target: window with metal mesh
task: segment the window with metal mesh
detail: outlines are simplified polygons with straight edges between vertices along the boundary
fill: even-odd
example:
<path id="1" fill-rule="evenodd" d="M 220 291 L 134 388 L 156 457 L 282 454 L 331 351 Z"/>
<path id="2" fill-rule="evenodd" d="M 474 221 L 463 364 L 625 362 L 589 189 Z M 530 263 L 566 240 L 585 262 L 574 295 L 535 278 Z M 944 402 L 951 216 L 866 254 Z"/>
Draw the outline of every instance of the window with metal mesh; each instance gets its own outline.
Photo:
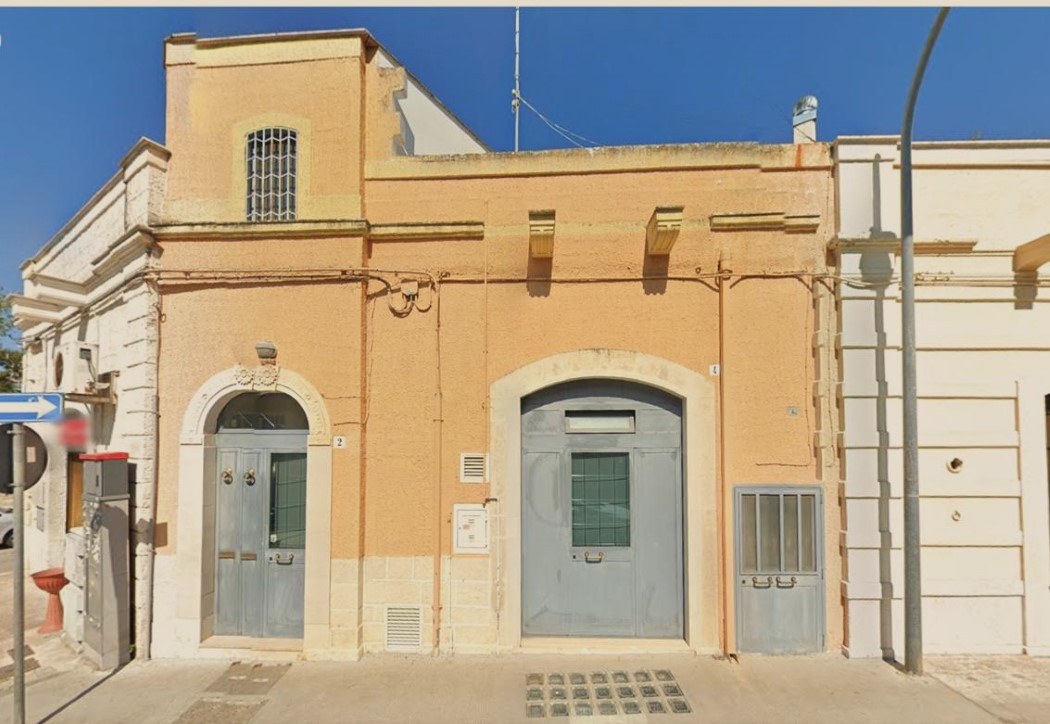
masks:
<path id="1" fill-rule="evenodd" d="M 607 546 L 626 547 L 630 545 L 629 455 L 625 453 L 572 453 L 571 466 L 572 546 Z"/>
<path id="2" fill-rule="evenodd" d="M 297 132 L 291 129 L 277 127 L 257 130 L 248 135 L 246 147 L 247 193 L 247 221 L 273 222 L 294 220 L 296 216 L 297 166 Z"/>

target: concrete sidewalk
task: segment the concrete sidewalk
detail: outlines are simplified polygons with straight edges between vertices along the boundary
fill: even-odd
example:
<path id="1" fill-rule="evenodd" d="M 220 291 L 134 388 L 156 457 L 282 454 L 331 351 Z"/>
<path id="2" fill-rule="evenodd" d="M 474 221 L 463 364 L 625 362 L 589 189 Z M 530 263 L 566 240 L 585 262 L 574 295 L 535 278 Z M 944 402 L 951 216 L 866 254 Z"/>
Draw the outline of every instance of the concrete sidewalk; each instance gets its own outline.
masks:
<path id="1" fill-rule="evenodd" d="M 134 663 L 113 674 L 99 674 L 77 663 L 62 670 L 46 666 L 28 675 L 27 720 L 33 722 L 71 722 L 220 724 L 310 722 L 500 722 L 580 721 L 609 722 L 962 722 L 1050 722 L 1050 662 L 1019 657 L 930 659 L 930 676 L 914 679 L 879 661 L 847 660 L 837 655 L 782 658 L 746 657 L 739 663 L 681 655 L 616 657 L 603 655 L 560 657 L 537 655 L 443 658 L 374 656 L 357 663 L 234 664 L 216 661 L 155 661 Z M 11 721 L 12 699 L 9 680 L 0 689 L 0 721 Z M 669 713 L 649 713 L 653 701 Z M 573 684 L 572 674 L 583 675 L 583 684 Z M 558 705 L 568 716 L 554 717 Z M 672 713 L 672 706 L 689 710 Z"/>

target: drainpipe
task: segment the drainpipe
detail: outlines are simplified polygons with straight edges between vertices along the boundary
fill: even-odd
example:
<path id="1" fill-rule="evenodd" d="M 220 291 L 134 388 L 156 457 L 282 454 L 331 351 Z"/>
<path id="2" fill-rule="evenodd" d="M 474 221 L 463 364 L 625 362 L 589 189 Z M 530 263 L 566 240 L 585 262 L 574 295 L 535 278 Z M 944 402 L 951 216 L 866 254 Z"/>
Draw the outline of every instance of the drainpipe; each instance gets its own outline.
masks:
<path id="1" fill-rule="evenodd" d="M 440 653 L 441 605 L 441 544 L 444 527 L 442 497 L 443 478 L 442 474 L 443 462 L 443 403 L 441 379 L 441 327 L 439 281 L 434 281 L 436 329 L 435 347 L 436 351 L 436 413 L 435 422 L 437 426 L 436 435 L 436 473 L 434 499 L 436 524 L 433 569 L 432 620 L 433 649 L 435 654 Z"/>
<path id="2" fill-rule="evenodd" d="M 901 153 L 901 254 L 902 310 L 903 433 L 904 449 L 904 556 L 905 670 L 910 674 L 919 675 L 923 673 L 920 513 L 918 467 L 914 260 L 911 151 L 913 117 L 918 94 L 930 55 L 950 8 L 941 8 L 929 33 L 912 80 L 904 111 L 900 141 Z"/>
<path id="3" fill-rule="evenodd" d="M 150 502 L 145 522 L 146 563 L 143 580 L 143 589 L 144 625 L 137 638 L 136 658 L 151 659 L 153 611 L 155 545 L 158 480 L 157 460 L 158 454 L 159 398 L 158 394 L 159 378 L 161 299 L 158 286 L 155 281 L 147 280 L 147 286 L 150 290 L 150 302 L 154 312 L 152 316 L 154 324 L 153 339 L 148 342 L 147 351 L 148 363 L 155 371 L 154 389 L 149 410 L 152 416 L 152 423 L 148 429 L 147 445 L 152 454 L 152 473 L 150 483 Z"/>
<path id="4" fill-rule="evenodd" d="M 728 548 L 726 541 L 728 533 L 725 489 L 726 485 L 726 436 L 725 413 L 725 341 L 724 328 L 725 324 L 724 293 L 726 277 L 723 273 L 723 261 L 721 256 L 718 261 L 718 362 L 719 366 L 718 389 L 718 408 L 719 470 L 717 496 L 717 503 L 719 519 L 719 567 L 721 594 L 721 633 L 723 654 L 730 655 L 734 653 L 735 646 L 730 646 L 729 625 L 730 612 L 729 607 L 729 582 L 727 562 Z"/>

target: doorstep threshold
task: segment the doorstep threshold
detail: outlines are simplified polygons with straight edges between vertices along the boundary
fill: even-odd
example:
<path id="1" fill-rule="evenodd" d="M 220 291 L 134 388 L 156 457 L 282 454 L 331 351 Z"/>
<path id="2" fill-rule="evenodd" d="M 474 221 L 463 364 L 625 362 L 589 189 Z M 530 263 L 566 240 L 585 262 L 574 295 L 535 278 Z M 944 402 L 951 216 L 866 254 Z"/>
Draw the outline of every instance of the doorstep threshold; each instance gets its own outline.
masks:
<path id="1" fill-rule="evenodd" d="M 520 651 L 527 653 L 596 653 L 607 654 L 611 653 L 624 654 L 693 653 L 692 647 L 683 639 L 616 638 L 566 637 L 531 636 L 522 638 L 520 642 Z"/>
<path id="2" fill-rule="evenodd" d="M 200 643 L 200 649 L 221 649 L 266 652 L 303 652 L 303 640 L 298 638 L 271 638 L 225 635 L 213 635 Z"/>

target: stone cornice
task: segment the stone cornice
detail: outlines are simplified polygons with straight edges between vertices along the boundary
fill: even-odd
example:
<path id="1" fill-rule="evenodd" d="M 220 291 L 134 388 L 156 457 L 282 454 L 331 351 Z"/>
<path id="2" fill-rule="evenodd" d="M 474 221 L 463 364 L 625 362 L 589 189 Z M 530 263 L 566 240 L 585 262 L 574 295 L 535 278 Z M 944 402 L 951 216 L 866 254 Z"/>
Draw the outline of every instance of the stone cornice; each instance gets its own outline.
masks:
<path id="1" fill-rule="evenodd" d="M 481 221 L 451 221 L 449 222 L 412 222 L 368 224 L 367 236 L 370 241 L 403 241 L 437 239 L 443 240 L 458 239 L 479 239 L 484 236 L 485 224 Z"/>
<path id="2" fill-rule="evenodd" d="M 210 222 L 190 224 L 160 224 L 153 227 L 154 237 L 159 241 L 192 241 L 235 240 L 320 238 L 354 236 L 361 237 L 367 235 L 368 225 L 364 219 L 348 219 L 350 220 L 298 221 L 266 223 L 250 222 Z"/>
<path id="3" fill-rule="evenodd" d="M 916 256 L 931 256 L 968 254 L 974 252 L 977 240 L 915 240 L 914 248 Z M 840 238 L 835 241 L 835 245 L 844 251 L 859 252 L 871 250 L 878 250 L 900 254 L 900 239 L 891 235 L 883 238 Z"/>
<path id="4" fill-rule="evenodd" d="M 818 229 L 820 221 L 820 214 L 787 214 L 783 212 L 761 212 L 757 213 L 717 214 L 710 216 L 710 229 L 715 232 L 736 231 L 784 231 L 788 233 L 814 233 Z"/>
<path id="5" fill-rule="evenodd" d="M 363 219 L 258 223 L 252 222 L 158 225 L 153 228 L 153 234 L 158 241 L 222 241 L 268 239 L 311 239 L 341 237 L 367 238 L 371 242 L 481 239 L 486 231 L 483 221 L 419 221 L 371 223 Z"/>
<path id="6" fill-rule="evenodd" d="M 803 144 L 711 143 L 565 149 L 543 151 L 421 156 L 403 156 L 381 161 L 370 161 L 365 164 L 365 180 L 394 180 L 558 176 L 665 171 L 752 169 L 763 171 L 828 171 L 832 166 L 830 145 L 821 143 Z"/>

